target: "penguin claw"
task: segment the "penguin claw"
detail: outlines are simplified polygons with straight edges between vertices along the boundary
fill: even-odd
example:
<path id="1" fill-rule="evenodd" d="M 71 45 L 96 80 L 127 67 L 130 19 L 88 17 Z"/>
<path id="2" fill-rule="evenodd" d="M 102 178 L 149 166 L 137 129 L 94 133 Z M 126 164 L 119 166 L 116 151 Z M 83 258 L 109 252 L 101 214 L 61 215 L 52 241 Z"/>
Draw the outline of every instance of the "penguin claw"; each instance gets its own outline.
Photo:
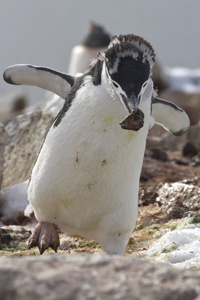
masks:
<path id="1" fill-rule="evenodd" d="M 37 246 L 38 241 L 41 229 L 41 223 L 38 223 L 34 229 L 34 230 L 30 237 L 28 241 L 28 249 L 30 249 L 36 246 Z"/>
<path id="2" fill-rule="evenodd" d="M 43 254 L 48 247 L 47 245 L 43 243 L 44 244 L 38 244 L 38 248 L 41 255 Z"/>
<path id="3" fill-rule="evenodd" d="M 59 247 L 59 237 L 58 228 L 55 224 L 46 222 L 39 222 L 36 226 L 28 241 L 28 247 L 29 249 L 34 247 L 37 246 L 40 252 L 40 254 L 43 254 L 46 249 L 51 248 L 56 252 L 57 252 L 57 248 Z"/>

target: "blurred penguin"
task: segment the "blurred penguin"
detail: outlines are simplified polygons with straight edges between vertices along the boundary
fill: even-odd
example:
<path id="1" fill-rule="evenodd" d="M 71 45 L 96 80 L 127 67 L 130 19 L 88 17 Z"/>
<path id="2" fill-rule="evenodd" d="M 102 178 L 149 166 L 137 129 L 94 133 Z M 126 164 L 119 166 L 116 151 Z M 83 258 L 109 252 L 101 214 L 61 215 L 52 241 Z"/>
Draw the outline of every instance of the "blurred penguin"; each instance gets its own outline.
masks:
<path id="1" fill-rule="evenodd" d="M 83 73 L 88 70 L 92 59 L 97 58 L 97 53 L 99 52 L 103 52 L 106 50 L 109 43 L 111 39 L 111 35 L 101 26 L 96 24 L 95 22 L 91 22 L 88 31 L 80 44 L 81 45 L 77 45 L 72 49 L 68 72 L 72 75 L 76 75 L 79 73 Z"/>

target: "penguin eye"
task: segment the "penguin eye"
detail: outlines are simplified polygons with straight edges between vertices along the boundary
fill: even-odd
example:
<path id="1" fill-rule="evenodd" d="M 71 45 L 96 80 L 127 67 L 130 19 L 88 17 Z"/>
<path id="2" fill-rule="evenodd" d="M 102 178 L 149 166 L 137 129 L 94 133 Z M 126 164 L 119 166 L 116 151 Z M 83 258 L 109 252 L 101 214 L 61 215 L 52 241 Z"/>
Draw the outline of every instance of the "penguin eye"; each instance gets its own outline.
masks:
<path id="1" fill-rule="evenodd" d="M 117 88 L 119 87 L 119 85 L 113 81 L 113 85 Z"/>
<path id="2" fill-rule="evenodd" d="M 144 88 L 147 84 L 147 82 L 145 82 L 142 87 Z"/>

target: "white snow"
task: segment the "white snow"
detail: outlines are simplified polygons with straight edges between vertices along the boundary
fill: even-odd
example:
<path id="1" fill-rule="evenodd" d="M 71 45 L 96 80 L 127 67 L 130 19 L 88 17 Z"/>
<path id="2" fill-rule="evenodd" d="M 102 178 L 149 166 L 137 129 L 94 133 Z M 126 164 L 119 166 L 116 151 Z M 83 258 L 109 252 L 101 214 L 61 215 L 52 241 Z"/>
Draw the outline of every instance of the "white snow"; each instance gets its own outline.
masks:
<path id="1" fill-rule="evenodd" d="M 27 191 L 28 179 L 27 181 L 11 186 L 3 188 L 0 193 L 0 204 L 2 221 L 17 221 L 18 216 L 23 213 L 28 203 L 27 195 Z"/>
<path id="2" fill-rule="evenodd" d="M 159 262 L 166 262 L 175 266 L 186 269 L 191 268 L 200 269 L 200 228 L 195 227 L 193 228 L 188 228 L 180 230 L 176 230 L 165 233 L 161 238 L 150 247 L 147 253 L 147 258 Z"/>
<path id="3" fill-rule="evenodd" d="M 166 88 L 170 91 L 180 91 L 188 93 L 191 93 L 200 92 L 200 69 L 191 69 L 187 68 L 177 67 L 172 68 L 166 67 L 164 71 L 168 82 L 168 88 Z"/>

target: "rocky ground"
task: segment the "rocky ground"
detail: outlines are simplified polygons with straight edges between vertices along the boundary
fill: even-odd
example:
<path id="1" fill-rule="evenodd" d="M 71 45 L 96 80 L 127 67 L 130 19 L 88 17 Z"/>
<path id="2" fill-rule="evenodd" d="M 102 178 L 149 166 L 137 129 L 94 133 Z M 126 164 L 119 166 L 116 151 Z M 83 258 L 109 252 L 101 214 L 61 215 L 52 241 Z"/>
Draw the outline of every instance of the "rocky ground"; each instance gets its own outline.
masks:
<path id="1" fill-rule="evenodd" d="M 186 134 L 180 137 L 174 137 L 167 133 L 156 125 L 149 133 L 140 183 L 139 204 L 139 211 L 137 224 L 126 249 L 125 258 L 104 256 L 100 247 L 95 241 L 69 237 L 61 233 L 61 244 L 57 254 L 50 249 L 41 257 L 37 249 L 27 250 L 27 241 L 35 221 L 24 217 L 23 211 L 27 203 L 26 192 L 26 183 L 46 132 L 55 115 L 56 110 L 46 109 L 44 105 L 42 110 L 30 112 L 16 117 L 6 124 L 0 126 L 0 179 L 2 187 L 0 202 L 1 213 L 0 218 L 1 225 L 0 230 L 0 289 L 4 294 L 6 299 L 21 299 L 33 299 L 46 293 L 49 299 L 103 299 L 132 299 L 133 292 L 136 299 L 200 299 L 200 272 L 200 255 L 199 251 L 200 227 L 200 124 L 194 123 Z M 180 269 L 190 269 L 190 271 L 180 271 Z M 85 254 L 94 254 L 89 257 Z M 177 265 L 178 269 L 172 267 Z"/>
<path id="2" fill-rule="evenodd" d="M 0 284 L 1 294 L 6 300 L 11 299 L 29 300 L 40 299 L 79 300 L 121 299 L 148 300 L 153 299 L 166 300 L 170 299 L 175 300 L 179 299 L 182 300 L 199 299 L 200 291 L 199 292 L 200 273 L 187 270 L 183 272 L 178 271 L 163 264 L 154 264 L 140 260 L 135 257 L 128 258 L 115 256 L 109 257 L 106 255 L 86 255 L 48 255 L 38 258 L 33 256 L 28 258 L 26 257 L 20 259 L 12 258 L 3 259 L 0 261 L 1 273 L 1 277 Z"/>

